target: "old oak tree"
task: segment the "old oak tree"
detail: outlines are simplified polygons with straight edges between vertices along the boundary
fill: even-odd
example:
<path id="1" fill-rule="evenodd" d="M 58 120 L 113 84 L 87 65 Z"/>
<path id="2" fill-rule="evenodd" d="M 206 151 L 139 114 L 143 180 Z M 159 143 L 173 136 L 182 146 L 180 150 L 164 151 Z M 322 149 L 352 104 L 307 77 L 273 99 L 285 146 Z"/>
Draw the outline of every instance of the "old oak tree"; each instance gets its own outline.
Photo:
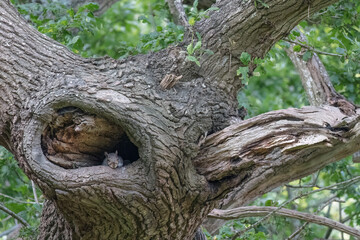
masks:
<path id="1" fill-rule="evenodd" d="M 191 239 L 211 211 L 221 206 L 230 206 L 236 200 L 237 207 L 243 205 L 276 187 L 314 172 L 326 165 L 360 150 L 360 109 L 336 92 L 327 80 L 319 77 L 315 85 L 321 89 L 323 101 L 315 106 L 269 112 L 240 122 L 236 95 L 243 85 L 236 71 L 242 64 L 239 58 L 243 52 L 250 54 L 252 59 L 262 58 L 277 41 L 285 37 L 302 19 L 338 1 L 332 0 L 268 0 L 265 7 L 255 1 L 222 0 L 213 5 L 219 9 L 209 13 L 210 17 L 196 22 L 194 26 L 189 26 L 178 1 L 169 1 L 172 12 L 178 18 L 177 23 L 185 26 L 187 31 L 182 44 L 171 46 L 158 52 L 134 56 L 119 60 L 108 58 L 82 58 L 69 51 L 66 47 L 43 35 L 27 24 L 8 0 L 0 0 L 0 144 L 13 153 L 25 174 L 37 184 L 46 198 L 41 219 L 39 239 Z M 196 35 L 202 36 L 202 48 L 211 50 L 213 54 L 204 53 L 198 59 L 199 65 L 187 60 L 187 46 L 197 39 Z M 117 152 L 124 160 L 124 166 L 114 169 L 102 165 L 105 152 Z M 249 63 L 250 73 L 256 65 Z"/>

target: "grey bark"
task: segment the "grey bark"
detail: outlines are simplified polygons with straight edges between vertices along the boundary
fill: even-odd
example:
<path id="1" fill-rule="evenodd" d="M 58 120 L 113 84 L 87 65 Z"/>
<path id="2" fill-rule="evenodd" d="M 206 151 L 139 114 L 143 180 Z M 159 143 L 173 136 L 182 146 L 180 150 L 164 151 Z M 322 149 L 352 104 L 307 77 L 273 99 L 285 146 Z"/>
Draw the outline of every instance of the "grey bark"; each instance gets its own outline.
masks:
<path id="1" fill-rule="evenodd" d="M 185 59 L 185 46 L 191 40 L 186 38 L 183 46 L 171 47 L 159 52 L 117 60 L 108 58 L 84 59 L 71 53 L 63 46 L 46 37 L 27 25 L 8 0 L 0 1 L 0 143 L 14 154 L 21 168 L 41 189 L 47 200 L 43 210 L 40 239 L 191 239 L 202 222 L 213 208 L 219 205 L 225 197 L 239 196 L 241 202 L 245 203 L 278 185 L 317 170 L 329 162 L 337 160 L 359 147 L 359 109 L 350 117 L 335 107 L 309 108 L 268 113 L 244 123 L 227 127 L 231 118 L 237 116 L 237 92 L 242 85 L 235 72 L 239 64 L 237 57 L 244 51 L 261 58 L 274 43 L 287 34 L 308 12 L 307 1 L 268 1 L 269 9 L 256 9 L 251 1 L 243 2 L 227 0 L 216 3 L 220 10 L 212 13 L 210 18 L 199 22 L 194 28 L 202 35 L 205 47 L 215 52 L 212 56 L 202 55 L 200 68 Z M 105 152 L 117 151 L 129 162 L 120 168 L 114 169 L 101 165 Z M 160 82 L 168 75 L 183 76 L 168 90 L 161 87 Z M 314 0 L 311 6 L 312 13 L 336 1 Z M 252 131 L 263 132 L 263 134 L 237 144 L 231 144 L 231 139 L 244 140 Z M 314 158 L 319 154 L 331 155 L 331 159 Z M 223 169 L 221 173 L 212 169 L 212 163 Z M 272 132 L 276 133 L 274 138 L 269 137 Z M 265 162 L 259 158 L 266 155 Z M 215 133 L 204 140 L 204 136 Z"/>

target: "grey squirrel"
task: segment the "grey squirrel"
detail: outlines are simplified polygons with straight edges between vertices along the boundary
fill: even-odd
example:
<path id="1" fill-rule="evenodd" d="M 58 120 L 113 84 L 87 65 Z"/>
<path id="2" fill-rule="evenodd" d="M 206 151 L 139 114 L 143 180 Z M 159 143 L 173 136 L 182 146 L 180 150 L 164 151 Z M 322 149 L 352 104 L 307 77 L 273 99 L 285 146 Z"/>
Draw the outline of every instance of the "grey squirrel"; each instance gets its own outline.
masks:
<path id="1" fill-rule="evenodd" d="M 107 166 L 114 169 L 122 167 L 124 164 L 123 158 L 122 157 L 118 155 L 118 151 L 116 149 L 115 153 L 109 153 L 105 152 L 105 159 L 103 161 L 102 165 Z"/>

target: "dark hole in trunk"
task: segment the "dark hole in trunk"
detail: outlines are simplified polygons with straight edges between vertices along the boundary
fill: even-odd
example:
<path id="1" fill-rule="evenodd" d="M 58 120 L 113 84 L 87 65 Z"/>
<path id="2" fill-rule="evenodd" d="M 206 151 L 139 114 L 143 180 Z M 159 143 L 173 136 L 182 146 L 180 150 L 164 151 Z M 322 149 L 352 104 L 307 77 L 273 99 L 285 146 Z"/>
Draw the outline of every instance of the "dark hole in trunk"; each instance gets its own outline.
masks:
<path id="1" fill-rule="evenodd" d="M 118 155 L 122 157 L 125 165 L 129 164 L 139 159 L 138 147 L 130 141 L 124 130 L 119 126 L 105 119 L 95 115 L 87 113 L 77 108 L 71 107 L 59 109 L 53 119 L 45 129 L 42 135 L 42 148 L 44 153 L 48 160 L 57 165 L 66 168 L 74 168 L 94 166 L 102 164 L 105 157 L 105 152 L 111 153 L 118 152 Z"/>
<path id="2" fill-rule="evenodd" d="M 120 139 L 119 143 L 116 145 L 115 152 L 117 149 L 119 156 L 121 156 L 124 160 L 128 160 L 131 163 L 139 159 L 139 154 L 138 149 L 136 145 L 132 143 L 126 134 L 124 134 Z"/>

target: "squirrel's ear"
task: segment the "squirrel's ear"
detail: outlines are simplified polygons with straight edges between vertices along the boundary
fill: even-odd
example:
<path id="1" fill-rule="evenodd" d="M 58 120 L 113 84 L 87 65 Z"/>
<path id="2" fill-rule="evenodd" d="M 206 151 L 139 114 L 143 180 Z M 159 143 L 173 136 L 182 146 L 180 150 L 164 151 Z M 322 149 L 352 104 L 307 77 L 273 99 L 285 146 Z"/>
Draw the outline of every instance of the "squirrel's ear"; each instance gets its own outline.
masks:
<path id="1" fill-rule="evenodd" d="M 106 151 L 105 153 L 105 157 L 108 157 L 108 153 Z"/>
<path id="2" fill-rule="evenodd" d="M 118 150 L 117 151 L 116 149 L 115 154 L 118 155 Z"/>

